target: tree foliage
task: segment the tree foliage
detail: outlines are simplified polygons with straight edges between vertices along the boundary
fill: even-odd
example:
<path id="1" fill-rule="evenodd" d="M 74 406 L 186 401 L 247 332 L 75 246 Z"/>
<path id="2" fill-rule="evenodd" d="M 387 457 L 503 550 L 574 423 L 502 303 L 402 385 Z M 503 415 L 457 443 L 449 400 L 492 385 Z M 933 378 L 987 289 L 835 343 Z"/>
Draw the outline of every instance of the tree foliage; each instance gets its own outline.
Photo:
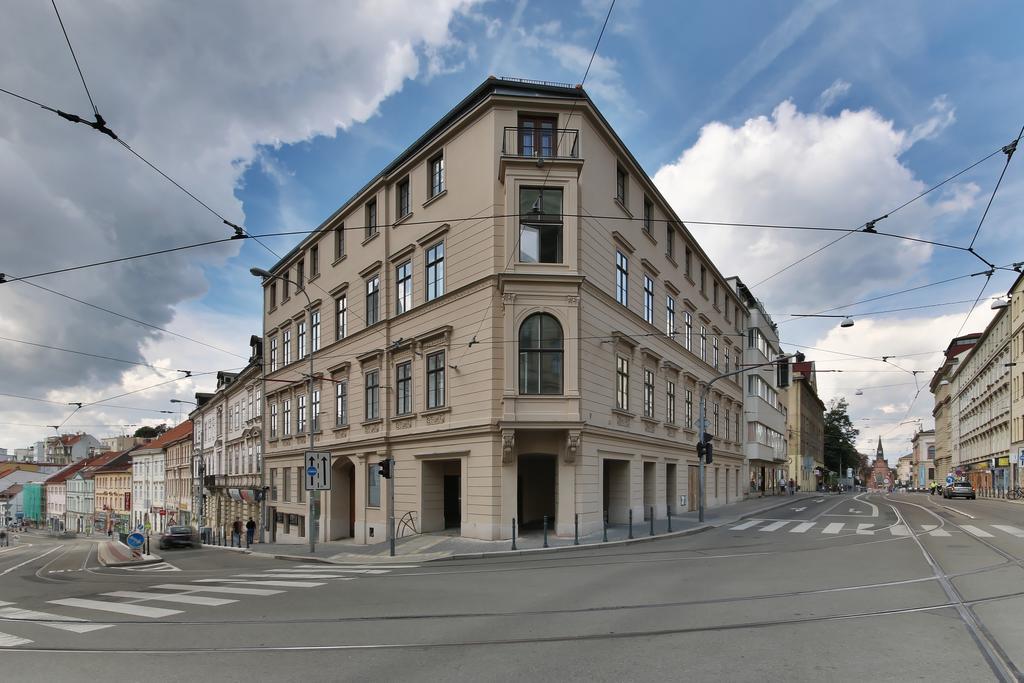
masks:
<path id="1" fill-rule="evenodd" d="M 155 438 L 166 432 L 169 429 L 167 425 L 163 423 L 155 427 L 151 426 L 143 426 L 138 428 L 134 433 L 134 437 L 149 438 Z"/>
<path id="2" fill-rule="evenodd" d="M 845 398 L 834 398 L 829 403 L 824 416 L 824 459 L 826 470 L 840 473 L 844 477 L 846 469 L 852 467 L 855 473 L 859 474 L 868 467 L 867 457 L 857 452 L 855 444 L 860 431 L 854 427 L 848 413 L 848 404 Z"/>

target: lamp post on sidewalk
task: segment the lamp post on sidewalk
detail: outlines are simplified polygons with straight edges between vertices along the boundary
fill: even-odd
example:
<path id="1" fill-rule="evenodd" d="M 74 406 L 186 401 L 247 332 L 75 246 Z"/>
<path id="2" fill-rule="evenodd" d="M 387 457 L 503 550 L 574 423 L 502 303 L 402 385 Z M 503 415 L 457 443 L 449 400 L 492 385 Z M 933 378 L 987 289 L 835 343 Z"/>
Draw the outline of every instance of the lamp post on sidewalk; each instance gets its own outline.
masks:
<path id="1" fill-rule="evenodd" d="M 284 276 L 275 274 L 261 268 L 253 267 L 249 270 L 253 276 L 268 279 L 277 279 L 293 285 L 297 291 L 302 293 L 307 301 L 307 336 L 309 340 L 309 367 L 307 401 L 307 414 L 306 427 L 308 431 L 308 448 L 311 452 L 314 448 L 314 425 L 313 402 L 314 383 L 313 310 L 312 302 L 305 288 Z M 308 526 L 309 549 L 310 553 L 315 552 L 316 536 L 319 521 L 315 517 L 319 510 L 319 491 L 313 490 L 308 497 Z"/>

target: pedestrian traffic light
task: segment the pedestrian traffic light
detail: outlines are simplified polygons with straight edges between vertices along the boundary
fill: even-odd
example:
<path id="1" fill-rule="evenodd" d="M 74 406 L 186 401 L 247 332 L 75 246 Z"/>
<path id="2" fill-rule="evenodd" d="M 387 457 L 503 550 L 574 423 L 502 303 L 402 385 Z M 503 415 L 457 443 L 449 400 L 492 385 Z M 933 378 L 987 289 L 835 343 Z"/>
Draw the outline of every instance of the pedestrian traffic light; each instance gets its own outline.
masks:
<path id="1" fill-rule="evenodd" d="M 696 448 L 699 462 L 703 460 L 706 450 L 704 442 L 699 442 L 696 444 Z"/>
<path id="2" fill-rule="evenodd" d="M 705 450 L 705 464 L 711 464 L 713 459 L 713 447 L 712 440 L 713 438 L 711 434 L 706 434 L 705 437 L 704 452 Z"/>
<path id="3" fill-rule="evenodd" d="M 392 468 L 391 466 L 392 462 L 389 458 L 378 462 L 379 474 L 382 478 L 389 479 L 392 477 Z"/>

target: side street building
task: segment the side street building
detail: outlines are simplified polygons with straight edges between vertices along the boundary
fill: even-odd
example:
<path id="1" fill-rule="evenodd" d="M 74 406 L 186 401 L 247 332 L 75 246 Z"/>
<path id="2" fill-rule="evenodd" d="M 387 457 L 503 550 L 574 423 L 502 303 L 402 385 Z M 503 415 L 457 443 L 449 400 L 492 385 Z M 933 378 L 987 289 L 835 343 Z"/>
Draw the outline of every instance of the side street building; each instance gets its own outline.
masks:
<path id="1" fill-rule="evenodd" d="M 45 493 L 47 528 L 56 531 L 63 531 L 67 529 L 67 480 L 87 464 L 87 460 L 83 459 L 68 466 L 49 477 L 45 481 Z"/>
<path id="2" fill-rule="evenodd" d="M 307 503 L 298 481 L 311 428 L 316 449 L 331 453 L 332 487 L 321 499 L 320 539 L 349 538 L 370 543 L 386 538 L 388 487 L 393 485 L 399 534 L 443 530 L 479 539 L 510 538 L 513 519 L 526 528 L 547 524 L 559 535 L 571 535 L 578 514 L 581 534 L 599 530 L 605 517 L 613 524 L 697 508 L 696 424 L 699 384 L 737 367 L 746 337 L 747 309 L 581 86 L 489 78 L 444 116 L 273 267 L 264 285 L 265 457 L 274 535 L 279 542 L 304 542 Z M 743 447 L 745 377 L 717 381 L 707 403 L 708 432 L 714 435 L 715 459 L 707 472 L 707 506 L 714 507 L 742 498 L 750 492 Z M 378 478 L 378 463 L 393 456 L 396 463 L 394 480 Z M 309 353 L 315 354 L 313 395 L 305 384 Z"/>
<path id="3" fill-rule="evenodd" d="M 193 441 L 193 422 L 188 420 L 179 425 L 181 428 L 174 440 L 165 444 L 165 506 L 168 516 L 178 524 L 193 525 L 193 503 L 195 487 L 192 475 Z"/>
<path id="4" fill-rule="evenodd" d="M 936 463 L 935 430 L 921 430 L 916 432 L 912 438 L 912 464 L 913 486 L 921 488 L 928 487 L 933 481 L 940 485 L 944 480 L 939 480 L 936 471 Z"/>
<path id="5" fill-rule="evenodd" d="M 81 432 L 74 434 L 65 434 L 47 438 L 45 444 L 45 461 L 61 465 L 67 465 L 106 450 L 102 442 L 91 435 Z M 44 460 L 44 458 L 38 458 L 38 460 Z"/>
<path id="6" fill-rule="evenodd" d="M 135 448 L 132 453 L 133 475 L 132 515 L 134 526 L 150 523 L 154 532 L 161 532 L 169 524 L 173 514 L 168 515 L 168 508 L 165 501 L 167 452 L 169 447 L 181 441 L 189 439 L 192 429 L 191 422 L 185 421 L 167 431 L 140 447 Z"/>
<path id="7" fill-rule="evenodd" d="M 787 417 L 787 428 L 789 448 L 788 468 L 790 476 L 802 491 L 815 491 L 823 481 L 824 469 L 824 405 L 817 392 L 815 365 L 813 361 L 790 363 L 790 385 L 784 391 L 785 399 L 788 406 Z"/>
<path id="8" fill-rule="evenodd" d="M 932 412 L 935 425 L 935 476 L 938 481 L 944 482 L 948 473 L 954 472 L 953 463 L 952 417 L 955 411 L 951 403 L 950 377 L 954 368 L 960 361 L 960 357 L 976 343 L 981 334 L 974 333 L 954 338 L 945 349 L 942 365 L 935 371 L 929 385 L 930 390 L 934 397 L 934 407 Z"/>

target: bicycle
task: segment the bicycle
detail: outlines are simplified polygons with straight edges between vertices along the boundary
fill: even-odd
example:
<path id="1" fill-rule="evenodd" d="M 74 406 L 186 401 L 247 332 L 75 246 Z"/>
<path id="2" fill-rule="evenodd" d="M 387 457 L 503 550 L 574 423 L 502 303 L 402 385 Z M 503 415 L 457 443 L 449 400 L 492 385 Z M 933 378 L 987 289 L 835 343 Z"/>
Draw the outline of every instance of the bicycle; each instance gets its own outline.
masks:
<path id="1" fill-rule="evenodd" d="M 1019 486 L 1015 488 L 1007 491 L 1007 497 L 1013 499 L 1017 499 L 1024 498 L 1024 488 Z"/>

